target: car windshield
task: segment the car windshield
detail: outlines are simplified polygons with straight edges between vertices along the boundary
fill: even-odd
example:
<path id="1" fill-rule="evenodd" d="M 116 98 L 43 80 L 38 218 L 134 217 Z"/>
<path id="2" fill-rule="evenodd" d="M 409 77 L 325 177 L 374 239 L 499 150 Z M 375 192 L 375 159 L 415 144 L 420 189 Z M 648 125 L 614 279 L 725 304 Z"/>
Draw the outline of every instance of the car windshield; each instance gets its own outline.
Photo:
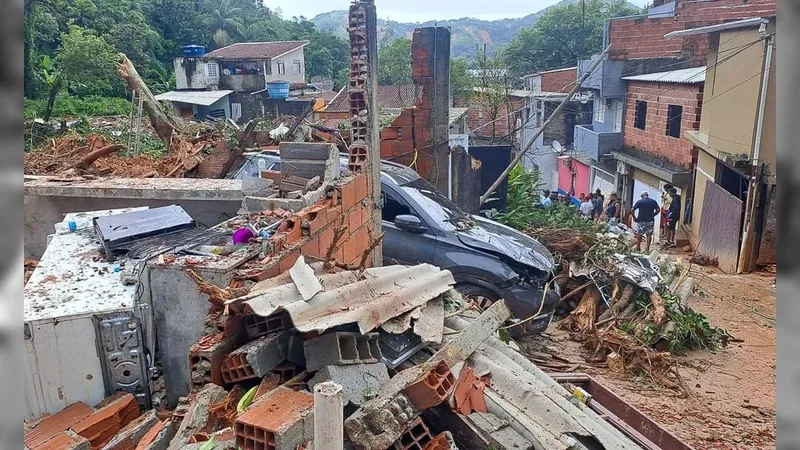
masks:
<path id="1" fill-rule="evenodd" d="M 449 199 L 440 193 L 430 184 L 422 178 L 418 178 L 401 185 L 400 187 L 422 207 L 441 227 L 447 231 L 464 231 L 472 228 L 475 224 L 475 220 L 467 213 L 463 211 Z"/>

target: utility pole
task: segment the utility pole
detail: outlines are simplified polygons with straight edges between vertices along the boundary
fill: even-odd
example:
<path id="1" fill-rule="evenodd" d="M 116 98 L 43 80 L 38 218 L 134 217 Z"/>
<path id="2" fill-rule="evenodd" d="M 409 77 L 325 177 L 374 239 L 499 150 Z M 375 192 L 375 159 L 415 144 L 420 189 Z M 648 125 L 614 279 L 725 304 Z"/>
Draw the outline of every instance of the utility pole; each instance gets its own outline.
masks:
<path id="1" fill-rule="evenodd" d="M 774 34 L 766 35 L 766 24 L 762 23 L 759 31 L 765 41 L 763 63 L 763 68 L 759 98 L 759 104 L 757 116 L 756 129 L 753 144 L 751 172 L 746 201 L 743 235 L 737 267 L 737 273 L 749 272 L 752 262 L 755 233 L 755 218 L 756 200 L 761 182 L 760 159 L 760 151 L 763 129 L 764 116 L 766 105 L 768 87 L 774 42 Z"/>
<path id="2" fill-rule="evenodd" d="M 351 115 L 351 132 L 348 169 L 355 173 L 364 173 L 367 178 L 367 188 L 370 195 L 372 214 L 368 227 L 371 240 L 379 239 L 381 232 L 381 210 L 380 161 L 380 135 L 377 96 L 378 85 L 377 80 L 377 57 L 378 53 L 377 18 L 374 0 L 355 0 L 349 10 L 349 31 L 351 54 L 349 85 L 349 99 Z M 379 242 L 369 255 L 373 267 L 382 266 L 382 246 Z"/>
<path id="3" fill-rule="evenodd" d="M 605 57 L 610 49 L 610 44 L 603 51 L 592 63 L 586 71 L 567 95 L 552 113 L 550 117 L 538 128 L 528 143 L 514 158 L 509 165 L 487 191 L 480 198 L 479 206 L 484 204 L 492 194 L 506 178 L 510 172 L 519 162 L 524 156 L 539 136 L 549 124 L 567 104 L 583 83 L 591 74 Z"/>

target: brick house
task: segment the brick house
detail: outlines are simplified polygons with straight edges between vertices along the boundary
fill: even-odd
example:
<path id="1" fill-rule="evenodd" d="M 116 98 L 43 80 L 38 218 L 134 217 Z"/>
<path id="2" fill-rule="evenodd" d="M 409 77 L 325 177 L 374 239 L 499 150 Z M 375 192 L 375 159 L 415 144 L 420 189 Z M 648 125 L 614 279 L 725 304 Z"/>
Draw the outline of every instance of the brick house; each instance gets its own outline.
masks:
<path id="1" fill-rule="evenodd" d="M 697 2 L 689 0 L 675 0 L 649 9 L 645 14 L 608 20 L 605 27 L 604 46 L 610 45 L 609 53 L 581 85 L 582 94 L 593 97 L 594 118 L 591 125 L 575 126 L 575 149 L 590 159 L 593 169 L 590 189 L 594 190 L 602 185 L 619 193 L 626 212 L 644 187 L 659 192 L 663 180 L 670 179 L 690 190 L 683 195 L 683 202 L 691 204 L 691 174 L 694 169 L 693 151 L 684 138 L 667 135 L 667 124 L 650 124 L 650 128 L 662 130 L 648 134 L 648 124 L 644 123 L 644 130 L 635 127 L 637 102 L 655 90 L 670 88 L 662 95 L 656 96 L 657 114 L 652 114 L 652 106 L 648 104 L 648 114 L 651 120 L 666 120 L 671 104 L 675 113 L 680 106 L 681 120 L 673 119 L 673 129 L 696 130 L 700 114 L 696 110 L 689 113 L 687 108 L 695 109 L 703 103 L 696 96 L 703 89 L 699 83 L 659 83 L 657 78 L 649 81 L 630 79 L 637 76 L 658 74 L 705 66 L 710 42 L 708 35 L 699 34 L 677 40 L 664 38 L 666 34 L 686 29 L 724 23 L 752 17 L 775 15 L 776 0 L 716 0 Z M 591 60 L 582 60 L 577 62 L 579 78 L 588 70 Z M 664 172 L 665 167 L 670 169 L 669 173 Z"/>

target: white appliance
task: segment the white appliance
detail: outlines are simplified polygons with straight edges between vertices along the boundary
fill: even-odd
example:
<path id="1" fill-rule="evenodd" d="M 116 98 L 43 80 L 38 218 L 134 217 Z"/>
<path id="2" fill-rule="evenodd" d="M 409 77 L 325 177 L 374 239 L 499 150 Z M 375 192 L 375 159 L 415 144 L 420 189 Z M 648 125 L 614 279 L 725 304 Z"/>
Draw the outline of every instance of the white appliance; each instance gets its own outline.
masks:
<path id="1" fill-rule="evenodd" d="M 113 263 L 106 262 L 102 245 L 93 228 L 91 218 L 148 209 L 144 207 L 68 214 L 56 229 L 68 230 L 71 221 L 79 228 L 75 231 L 52 235 L 47 247 L 24 289 L 25 420 L 35 419 L 43 415 L 56 413 L 72 403 L 80 401 L 93 406 L 115 391 L 132 392 L 143 407 L 148 407 L 150 402 L 148 363 L 145 346 L 150 336 L 147 330 L 152 330 L 150 309 L 137 305 L 135 284 L 123 285 L 121 273 L 132 269 L 132 261 L 119 260 Z"/>

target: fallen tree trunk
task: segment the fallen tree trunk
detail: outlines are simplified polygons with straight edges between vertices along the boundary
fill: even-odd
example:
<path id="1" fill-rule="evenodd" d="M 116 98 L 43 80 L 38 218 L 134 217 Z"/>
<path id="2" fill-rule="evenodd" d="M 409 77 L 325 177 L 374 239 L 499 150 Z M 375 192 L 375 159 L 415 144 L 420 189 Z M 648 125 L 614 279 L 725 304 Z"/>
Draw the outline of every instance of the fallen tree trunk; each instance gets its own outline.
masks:
<path id="1" fill-rule="evenodd" d="M 603 312 L 598 319 L 598 322 L 603 322 L 614 317 L 620 317 L 623 312 L 631 303 L 635 289 L 633 285 L 626 283 L 622 291 L 620 298 L 613 303 L 610 308 Z"/>
<path id="2" fill-rule="evenodd" d="M 134 91 L 142 98 L 142 105 L 148 116 L 158 136 L 166 146 L 169 146 L 172 136 L 174 132 L 181 133 L 183 132 L 180 126 L 177 122 L 174 117 L 165 113 L 161 108 L 158 102 L 131 62 L 125 54 L 119 52 L 120 62 L 118 69 L 119 73 L 126 83 L 129 90 Z"/>
<path id="3" fill-rule="evenodd" d="M 667 316 L 663 300 L 656 290 L 650 294 L 650 302 L 653 307 L 652 318 L 656 325 L 660 327 L 666 322 Z"/>
<path id="4" fill-rule="evenodd" d="M 125 146 L 120 144 L 113 144 L 101 148 L 92 152 L 85 156 L 76 164 L 75 168 L 83 170 L 87 169 L 98 159 L 105 156 L 119 151 L 125 148 Z"/>
<path id="5" fill-rule="evenodd" d="M 570 331 L 581 332 L 594 330 L 595 326 L 595 320 L 597 316 L 597 309 L 601 298 L 601 294 L 596 286 L 590 285 L 586 290 L 579 304 L 575 309 L 562 323 L 562 327 Z"/>

